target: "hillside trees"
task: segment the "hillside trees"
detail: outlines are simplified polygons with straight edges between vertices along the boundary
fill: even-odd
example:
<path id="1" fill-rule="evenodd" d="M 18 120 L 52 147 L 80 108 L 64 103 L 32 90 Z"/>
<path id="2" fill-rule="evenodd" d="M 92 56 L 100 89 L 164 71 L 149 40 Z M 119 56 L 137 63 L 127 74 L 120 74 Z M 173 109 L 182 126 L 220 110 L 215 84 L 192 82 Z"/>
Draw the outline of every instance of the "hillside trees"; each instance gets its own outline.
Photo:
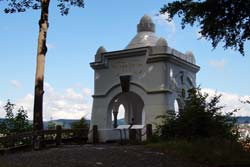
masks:
<path id="1" fill-rule="evenodd" d="M 86 119 L 83 117 L 79 120 L 71 123 L 71 128 L 74 129 L 88 128 L 88 125 Z"/>
<path id="2" fill-rule="evenodd" d="M 37 46 L 37 59 L 36 70 L 35 81 L 34 104 L 34 108 L 33 129 L 36 130 L 42 130 L 43 128 L 43 105 L 44 83 L 44 74 L 45 56 L 47 52 L 47 48 L 46 43 L 47 33 L 49 25 L 49 21 L 48 20 L 49 16 L 49 12 L 50 0 L 0 0 L 5 7 L 4 13 L 26 12 L 25 11 L 30 9 L 35 10 L 40 10 L 41 12 L 39 23 L 38 48 Z M 67 15 L 71 6 L 83 8 L 84 6 L 84 0 L 57 0 L 57 7 L 59 8 L 61 15 Z"/>
<path id="3" fill-rule="evenodd" d="M 182 18 L 181 22 L 182 28 L 185 28 L 185 25 L 188 24 L 192 26 L 197 22 L 200 27 L 200 34 L 206 39 L 211 41 L 214 48 L 218 45 L 219 42 L 224 42 L 224 49 L 231 48 L 239 51 L 244 56 L 244 43 L 250 39 L 250 9 L 249 11 L 250 1 L 248 0 L 192 0 L 176 0 L 172 2 L 165 5 L 160 9 L 160 13 L 163 14 L 168 13 L 170 20 L 176 15 Z"/>
<path id="4" fill-rule="evenodd" d="M 32 130 L 32 126 L 30 125 L 28 120 L 27 111 L 22 107 L 21 107 L 16 111 L 16 115 L 14 114 L 15 104 L 12 103 L 8 100 L 5 106 L 4 107 L 5 112 L 6 110 L 6 115 L 4 120 L 1 120 L 0 125 L 0 134 L 4 135 L 8 135 L 12 133 L 19 133 L 28 131 Z"/>

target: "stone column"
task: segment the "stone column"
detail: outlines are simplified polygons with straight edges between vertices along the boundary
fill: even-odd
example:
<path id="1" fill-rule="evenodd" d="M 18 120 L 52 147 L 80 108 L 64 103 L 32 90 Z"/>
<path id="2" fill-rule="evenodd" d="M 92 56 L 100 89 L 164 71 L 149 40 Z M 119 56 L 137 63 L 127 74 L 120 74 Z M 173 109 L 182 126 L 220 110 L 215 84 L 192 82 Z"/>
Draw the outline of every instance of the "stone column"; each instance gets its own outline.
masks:
<path id="1" fill-rule="evenodd" d="M 116 108 L 113 110 L 114 120 L 114 126 L 113 124 L 114 128 L 117 128 L 118 125 L 117 120 L 118 112 L 118 108 Z"/>

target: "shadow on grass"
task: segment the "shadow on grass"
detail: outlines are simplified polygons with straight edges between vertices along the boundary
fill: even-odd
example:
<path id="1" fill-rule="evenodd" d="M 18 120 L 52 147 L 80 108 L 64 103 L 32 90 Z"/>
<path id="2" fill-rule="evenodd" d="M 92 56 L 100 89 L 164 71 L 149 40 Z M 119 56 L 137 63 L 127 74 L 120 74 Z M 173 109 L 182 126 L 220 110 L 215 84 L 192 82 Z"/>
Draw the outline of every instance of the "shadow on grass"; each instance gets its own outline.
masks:
<path id="1" fill-rule="evenodd" d="M 211 138 L 207 139 L 184 140 L 173 140 L 173 139 L 166 141 L 162 141 L 147 143 L 147 146 L 160 149 L 165 152 L 175 155 L 179 158 L 189 160 L 203 164 L 206 164 L 220 167 L 235 166 L 233 167 L 241 166 L 243 167 L 250 166 L 250 150 L 244 150 L 241 144 L 222 139 L 216 138 Z"/>

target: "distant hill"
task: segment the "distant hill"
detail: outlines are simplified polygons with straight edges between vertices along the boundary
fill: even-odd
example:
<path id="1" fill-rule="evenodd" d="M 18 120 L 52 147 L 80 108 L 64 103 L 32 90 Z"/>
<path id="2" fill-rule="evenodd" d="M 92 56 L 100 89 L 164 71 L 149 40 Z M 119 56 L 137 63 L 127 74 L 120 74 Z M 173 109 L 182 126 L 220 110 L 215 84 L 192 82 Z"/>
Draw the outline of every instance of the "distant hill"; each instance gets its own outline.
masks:
<path id="1" fill-rule="evenodd" d="M 75 122 L 80 120 L 72 119 L 58 119 L 56 120 L 51 120 L 57 125 L 61 125 L 65 128 L 71 128 L 71 124 L 74 122 Z M 47 129 L 48 127 L 48 122 L 50 121 L 44 121 L 44 129 Z M 86 120 L 87 124 L 90 124 L 90 120 Z"/>
<path id="2" fill-rule="evenodd" d="M 69 128 L 72 126 L 70 126 L 72 122 L 78 121 L 79 120 L 69 119 L 60 119 L 56 120 L 52 120 L 58 125 L 64 125 L 64 128 Z M 236 117 L 237 123 L 239 124 L 250 123 L 250 116 L 247 116 L 243 117 Z M 118 125 L 123 125 L 125 124 L 125 120 L 123 119 L 118 119 Z M 48 121 L 45 121 L 44 124 L 44 128 L 46 129 L 48 125 Z M 87 120 L 87 123 L 90 124 L 90 120 Z"/>
<path id="3" fill-rule="evenodd" d="M 71 124 L 74 122 L 79 121 L 75 119 L 58 119 L 56 120 L 51 120 L 57 124 L 55 125 L 61 125 L 65 128 L 71 128 Z M 118 119 L 118 125 L 123 125 L 125 124 L 125 120 L 123 119 Z M 48 122 L 50 121 L 44 121 L 44 128 L 47 129 L 48 127 Z M 86 120 L 88 125 L 89 123 L 90 125 L 90 120 Z"/>
<path id="4" fill-rule="evenodd" d="M 61 125 L 65 128 L 71 128 L 71 123 L 78 121 L 79 120 L 73 119 L 59 119 L 55 120 L 51 120 L 57 125 Z M 44 129 L 47 129 L 48 127 L 48 122 L 50 121 L 44 121 Z M 6 118 L 0 118 L 0 122 L 3 122 L 5 119 Z M 29 120 L 29 123 L 31 124 L 34 122 L 31 120 Z M 88 125 L 89 123 L 90 125 L 90 120 L 86 120 Z"/>
<path id="5" fill-rule="evenodd" d="M 0 122 L 4 121 L 6 119 L 4 118 L 0 118 Z"/>
<path id="6" fill-rule="evenodd" d="M 239 117 L 236 117 L 237 121 L 237 123 L 241 124 L 246 123 L 250 123 L 250 116 L 243 116 Z"/>
<path id="7" fill-rule="evenodd" d="M 79 121 L 75 119 L 59 119 L 55 120 L 51 120 L 57 124 L 55 125 L 61 125 L 65 127 L 63 128 L 71 128 L 71 124 L 74 122 Z M 242 117 L 236 117 L 236 118 L 238 124 L 250 123 L 250 116 L 242 116 L 244 117 L 240 116 Z M 118 125 L 123 125 L 125 124 L 125 120 L 123 119 L 118 119 Z M 44 129 L 47 129 L 48 127 L 48 122 L 50 121 L 44 121 Z M 5 120 L 4 118 L 0 118 L 0 122 L 4 121 Z M 90 125 L 90 120 L 86 120 L 88 125 L 89 123 Z M 32 123 L 32 121 L 29 122 Z"/>

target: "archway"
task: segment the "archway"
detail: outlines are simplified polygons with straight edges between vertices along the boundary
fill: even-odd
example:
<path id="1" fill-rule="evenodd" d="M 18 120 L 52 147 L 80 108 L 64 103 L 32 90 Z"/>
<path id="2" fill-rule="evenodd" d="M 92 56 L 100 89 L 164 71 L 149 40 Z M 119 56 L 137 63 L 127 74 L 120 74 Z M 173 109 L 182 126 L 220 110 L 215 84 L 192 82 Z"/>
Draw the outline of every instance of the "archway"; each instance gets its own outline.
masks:
<path id="1" fill-rule="evenodd" d="M 137 124 L 141 124 L 143 123 L 145 118 L 143 115 L 143 111 L 144 103 L 141 97 L 135 93 L 133 92 L 124 92 L 115 96 L 111 101 L 108 108 L 108 115 L 107 124 L 111 127 L 116 128 L 119 124 L 117 121 L 120 117 L 122 113 L 118 113 L 121 112 L 123 112 L 121 108 L 123 107 L 124 113 L 124 124 L 132 124 L 130 123 Z M 113 125 L 112 123 L 113 121 Z"/>
<path id="2" fill-rule="evenodd" d="M 175 100 L 174 103 L 174 109 L 175 115 L 178 115 L 179 113 L 179 105 L 177 100 Z"/>
<path id="3" fill-rule="evenodd" d="M 178 97 L 176 100 L 175 98 L 174 105 L 174 109 L 175 115 L 177 115 L 181 112 L 183 111 L 184 105 L 183 107 L 183 103 Z"/>
<path id="4" fill-rule="evenodd" d="M 123 125 L 127 124 L 125 121 L 125 108 L 123 104 L 120 104 L 118 108 L 117 119 L 117 125 Z M 113 123 L 115 118 L 114 111 L 112 111 L 112 112 L 112 121 Z"/>

